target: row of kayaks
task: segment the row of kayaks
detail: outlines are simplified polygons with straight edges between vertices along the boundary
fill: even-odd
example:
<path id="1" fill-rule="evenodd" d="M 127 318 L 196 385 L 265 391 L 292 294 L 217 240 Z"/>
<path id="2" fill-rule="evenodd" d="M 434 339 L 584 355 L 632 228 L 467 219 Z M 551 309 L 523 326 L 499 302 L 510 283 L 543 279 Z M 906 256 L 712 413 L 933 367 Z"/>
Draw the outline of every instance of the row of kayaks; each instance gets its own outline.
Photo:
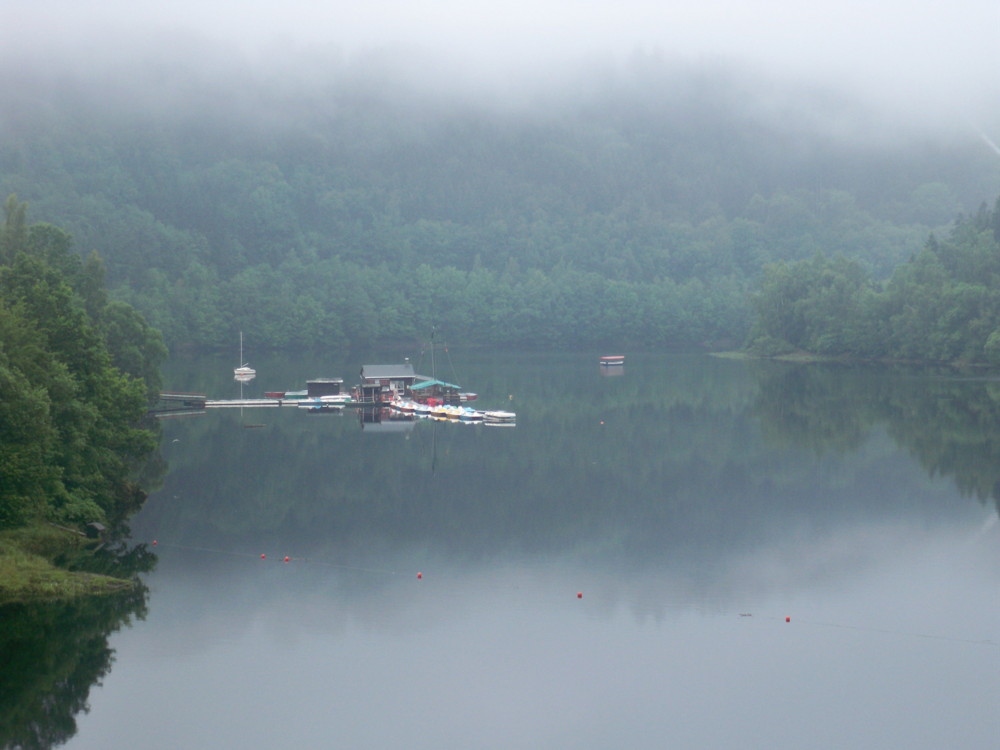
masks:
<path id="1" fill-rule="evenodd" d="M 417 417 L 473 422 L 480 421 L 492 423 L 513 423 L 516 419 L 516 413 L 502 410 L 478 410 L 464 405 L 431 404 L 398 398 L 388 404 L 391 408 L 404 414 L 411 414 Z M 329 411 L 342 409 L 347 406 L 357 405 L 357 401 L 348 394 L 336 394 L 310 398 L 304 397 L 298 393 L 292 394 L 281 394 L 300 407 L 312 410 Z M 278 394 L 266 394 L 270 397 L 276 397 Z"/>
<path id="2" fill-rule="evenodd" d="M 390 403 L 390 407 L 405 414 L 412 414 L 417 417 L 475 422 L 479 421 L 499 423 L 511 423 L 515 421 L 517 415 L 513 412 L 498 410 L 477 410 L 463 405 L 429 404 L 408 399 L 396 399 Z"/>

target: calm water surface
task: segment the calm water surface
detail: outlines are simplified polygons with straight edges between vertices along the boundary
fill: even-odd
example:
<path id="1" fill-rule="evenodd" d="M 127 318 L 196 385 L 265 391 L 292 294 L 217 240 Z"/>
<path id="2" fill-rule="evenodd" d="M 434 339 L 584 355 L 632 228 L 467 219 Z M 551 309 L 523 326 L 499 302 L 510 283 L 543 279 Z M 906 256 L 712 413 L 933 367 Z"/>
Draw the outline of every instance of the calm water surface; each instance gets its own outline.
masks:
<path id="1" fill-rule="evenodd" d="M 51 637 L 107 654 L 107 667 L 89 680 L 51 678 L 52 689 L 78 682 L 55 736 L 69 748 L 715 748 L 994 748 L 1000 745 L 1000 568 L 1000 382 L 928 371 L 767 365 L 684 355 L 631 355 L 622 375 L 602 375 L 596 355 L 451 355 L 436 359 L 437 375 L 480 393 L 480 405 L 517 411 L 517 427 L 363 423 L 355 411 L 318 416 L 290 408 L 221 410 L 164 421 L 165 479 L 132 524 L 133 542 L 156 554 L 144 599 L 123 614 L 91 613 L 89 639 L 53 624 Z M 356 360 L 249 357 L 260 375 L 243 393 L 302 388 L 309 377 L 338 376 L 354 383 L 361 364 L 399 361 L 404 353 Z M 222 397 L 239 395 L 227 359 L 202 358 L 173 361 L 164 386 Z M 42 664 L 20 682 L 47 680 Z"/>

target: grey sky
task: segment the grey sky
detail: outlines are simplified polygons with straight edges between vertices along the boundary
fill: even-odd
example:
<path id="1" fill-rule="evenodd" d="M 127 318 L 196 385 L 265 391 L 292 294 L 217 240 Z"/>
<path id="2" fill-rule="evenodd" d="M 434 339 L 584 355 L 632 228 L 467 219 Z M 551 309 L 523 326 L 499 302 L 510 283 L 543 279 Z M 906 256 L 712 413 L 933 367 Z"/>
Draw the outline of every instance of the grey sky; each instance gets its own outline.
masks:
<path id="1" fill-rule="evenodd" d="M 508 0 L 502 3 L 449 0 L 367 0 L 363 2 L 292 0 L 280 3 L 245 0 L 150 2 L 146 0 L 6 0 L 0 44 L 10 49 L 27 43 L 36 51 L 63 48 L 78 56 L 89 40 L 106 48 L 107 37 L 194 32 L 259 59 L 269 55 L 290 57 L 319 48 L 350 57 L 375 49 L 418 47 L 455 65 L 455 75 L 513 73 L 590 58 L 621 59 L 639 50 L 686 62 L 734 63 L 784 78 L 839 83 L 890 106 L 934 108 L 948 105 L 971 119 L 982 119 L 984 102 L 1000 89 L 1000 4 L 994 0 L 888 0 L 881 2 L 854 0 L 756 0 L 690 0 L 684 3 L 655 0 Z"/>

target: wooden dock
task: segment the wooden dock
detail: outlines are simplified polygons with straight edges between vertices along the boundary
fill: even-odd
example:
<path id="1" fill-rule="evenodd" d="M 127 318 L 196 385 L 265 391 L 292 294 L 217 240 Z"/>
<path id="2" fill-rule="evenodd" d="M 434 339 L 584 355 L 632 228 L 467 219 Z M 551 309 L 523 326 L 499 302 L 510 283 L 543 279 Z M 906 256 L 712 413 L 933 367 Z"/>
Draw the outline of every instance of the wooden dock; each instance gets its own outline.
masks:
<path id="1" fill-rule="evenodd" d="M 243 399 L 221 400 L 205 400 L 205 408 L 246 407 L 278 407 L 284 405 L 292 406 L 299 402 L 293 400 L 277 399 L 268 398 L 266 399 Z"/>
<path id="2" fill-rule="evenodd" d="M 206 394 L 185 392 L 161 392 L 159 395 L 160 402 L 172 405 L 178 405 L 173 408 L 203 408 L 207 400 Z"/>
<path id="3" fill-rule="evenodd" d="M 302 399 L 259 398 L 249 399 L 208 399 L 205 394 L 176 392 L 160 392 L 160 402 L 163 407 L 153 410 L 159 415 L 202 413 L 205 408 L 247 407 L 252 408 L 289 406 L 295 407 L 302 403 Z"/>
<path id="4" fill-rule="evenodd" d="M 301 407 L 313 410 L 321 409 L 325 410 L 342 409 L 348 406 L 364 406 L 353 401 L 347 403 L 333 402 L 317 402 L 317 400 L 299 397 L 295 398 L 280 398 L 208 399 L 204 394 L 172 392 L 160 392 L 160 407 L 150 410 L 158 416 L 177 414 L 203 413 L 207 408 L 269 408 L 285 406 L 295 408 Z"/>

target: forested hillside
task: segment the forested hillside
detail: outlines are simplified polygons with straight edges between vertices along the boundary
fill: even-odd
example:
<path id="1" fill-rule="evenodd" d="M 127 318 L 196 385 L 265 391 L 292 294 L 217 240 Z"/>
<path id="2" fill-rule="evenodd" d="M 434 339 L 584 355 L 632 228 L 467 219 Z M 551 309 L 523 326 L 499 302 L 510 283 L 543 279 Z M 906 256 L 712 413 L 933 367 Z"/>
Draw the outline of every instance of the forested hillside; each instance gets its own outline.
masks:
<path id="1" fill-rule="evenodd" d="M 160 337 L 130 305 L 106 297 L 101 260 L 93 254 L 85 261 L 71 251 L 69 235 L 53 225 L 26 223 L 26 206 L 11 195 L 5 205 L 5 220 L 0 229 L 0 529 L 44 518 L 64 523 L 121 522 L 140 505 L 145 496 L 140 482 L 145 461 L 157 445 L 158 425 L 142 423 L 159 387 L 159 366 L 167 354 Z"/>
<path id="2" fill-rule="evenodd" d="M 857 261 L 818 256 L 813 259 L 769 266 L 754 302 L 757 314 L 750 347 L 761 354 L 777 354 L 800 350 L 826 355 L 928 362 L 1000 363 L 1000 198 L 991 212 L 984 204 L 976 214 L 959 219 L 943 241 L 932 235 L 920 253 L 898 267 L 886 283 L 873 279 Z"/>
<path id="3" fill-rule="evenodd" d="M 973 131 L 959 143 L 923 136 L 889 137 L 850 102 L 828 92 L 781 90 L 718 71 L 675 70 L 655 58 L 634 59 L 629 66 L 588 71 L 556 86 L 539 86 L 504 101 L 445 93 L 388 69 L 377 72 L 341 66 L 269 70 L 230 63 L 207 70 L 197 56 L 121 71 L 5 73 L 11 106 L 0 111 L 0 193 L 29 201 L 34 216 L 66 227 L 80 253 L 101 252 L 112 295 L 140 310 L 171 346 L 228 347 L 242 328 L 258 347 L 340 347 L 425 338 L 434 325 L 454 343 L 572 347 L 616 343 L 646 346 L 743 344 L 752 321 L 751 295 L 767 264 L 840 254 L 880 281 L 961 213 L 996 191 L 997 164 Z"/>

